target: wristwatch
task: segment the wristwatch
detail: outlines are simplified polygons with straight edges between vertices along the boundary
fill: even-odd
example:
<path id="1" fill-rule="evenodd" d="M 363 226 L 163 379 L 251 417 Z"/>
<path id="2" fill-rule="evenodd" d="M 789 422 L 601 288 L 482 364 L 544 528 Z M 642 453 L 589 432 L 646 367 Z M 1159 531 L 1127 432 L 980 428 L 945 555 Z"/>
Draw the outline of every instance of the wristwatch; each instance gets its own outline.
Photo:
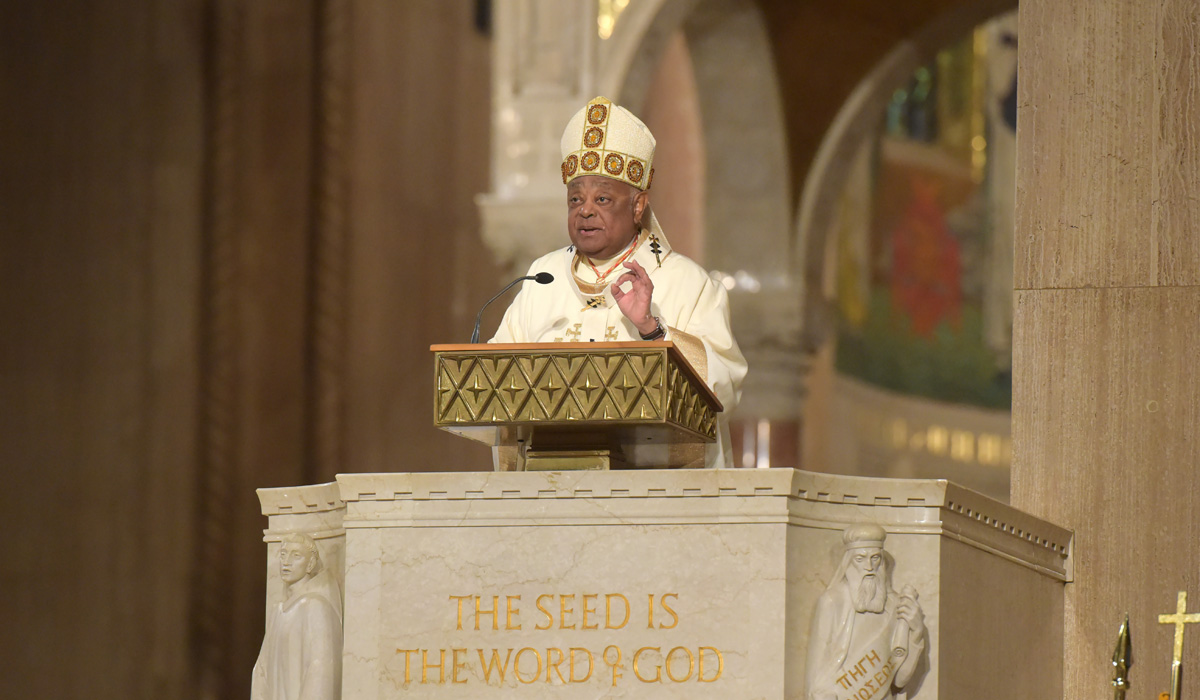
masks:
<path id="1" fill-rule="evenodd" d="M 654 317 L 657 326 L 649 334 L 641 335 L 641 338 L 646 341 L 657 340 L 662 338 L 666 335 L 666 331 L 663 326 L 660 319 L 658 317 Z"/>

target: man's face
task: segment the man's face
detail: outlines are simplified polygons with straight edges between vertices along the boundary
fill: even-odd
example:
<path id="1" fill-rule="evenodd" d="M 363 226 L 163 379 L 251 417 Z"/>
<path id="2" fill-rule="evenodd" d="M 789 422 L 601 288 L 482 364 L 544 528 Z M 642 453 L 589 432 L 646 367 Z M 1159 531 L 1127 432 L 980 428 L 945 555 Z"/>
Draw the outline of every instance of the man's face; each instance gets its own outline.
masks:
<path id="1" fill-rule="evenodd" d="M 289 543 L 285 542 L 280 551 L 280 571 L 281 577 L 286 584 L 291 585 L 300 581 L 308 575 L 314 556 L 307 546 L 297 543 Z"/>
<path id="2" fill-rule="evenodd" d="M 626 183 L 601 176 L 590 175 L 575 178 L 567 185 L 568 207 L 568 230 L 571 241 L 582 254 L 600 259 L 614 257 L 629 245 L 637 231 L 635 220 L 640 217 L 649 195 Z"/>
<path id="3" fill-rule="evenodd" d="M 883 561 L 882 556 L 882 549 L 878 548 L 863 548 L 854 550 L 851 559 L 851 564 L 860 577 L 878 575 Z"/>
<path id="4" fill-rule="evenodd" d="M 850 563 L 846 571 L 846 579 L 852 593 L 855 610 L 860 613 L 865 612 L 878 613 L 883 612 L 886 601 L 888 584 L 885 579 L 882 548 L 861 548 L 850 551 Z"/>

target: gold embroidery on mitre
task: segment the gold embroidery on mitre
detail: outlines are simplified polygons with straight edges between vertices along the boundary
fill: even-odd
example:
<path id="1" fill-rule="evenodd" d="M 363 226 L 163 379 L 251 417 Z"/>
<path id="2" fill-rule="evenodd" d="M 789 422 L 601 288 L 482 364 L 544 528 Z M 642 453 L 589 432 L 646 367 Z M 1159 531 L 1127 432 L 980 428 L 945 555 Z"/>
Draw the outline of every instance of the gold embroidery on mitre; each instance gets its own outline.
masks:
<path id="1" fill-rule="evenodd" d="M 578 167 L 578 158 L 576 154 L 572 154 L 563 161 L 562 168 L 564 185 L 571 176 L 574 175 Z"/>
<path id="2" fill-rule="evenodd" d="M 621 155 L 615 153 L 611 153 L 604 158 L 605 169 L 609 174 L 620 176 L 624 168 L 624 160 Z"/>
<path id="3" fill-rule="evenodd" d="M 604 142 L 604 130 L 598 127 L 591 127 L 585 131 L 584 138 L 584 145 L 589 148 L 596 148 L 601 146 Z"/>
<path id="4" fill-rule="evenodd" d="M 648 170 L 652 175 L 653 139 L 644 125 L 629 112 L 603 97 L 596 97 L 572 120 L 582 114 L 582 129 L 575 133 L 579 147 L 565 156 L 561 165 L 564 183 L 584 175 L 598 174 L 625 182 L 642 190 L 649 189 Z M 628 152 L 627 148 L 646 151 L 634 153 Z"/>
<path id="5" fill-rule="evenodd" d="M 630 158 L 626 169 L 626 174 L 629 180 L 635 184 L 640 184 L 644 174 L 644 167 L 640 161 Z"/>
<path id="6" fill-rule="evenodd" d="M 606 120 L 608 112 L 606 105 L 597 103 L 590 106 L 587 113 L 588 122 L 592 124 L 601 124 Z"/>

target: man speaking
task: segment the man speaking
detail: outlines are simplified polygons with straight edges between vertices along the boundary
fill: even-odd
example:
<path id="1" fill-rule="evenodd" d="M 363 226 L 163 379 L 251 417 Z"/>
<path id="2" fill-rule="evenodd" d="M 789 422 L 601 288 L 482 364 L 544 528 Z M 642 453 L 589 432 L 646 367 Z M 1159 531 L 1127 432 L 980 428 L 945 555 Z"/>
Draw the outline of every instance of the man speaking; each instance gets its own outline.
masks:
<path id="1" fill-rule="evenodd" d="M 747 365 L 730 330 L 727 291 L 693 261 L 673 251 L 649 205 L 649 191 L 653 180 L 654 136 L 636 116 L 605 98 L 597 96 L 571 118 L 562 137 L 562 177 L 567 189 L 567 230 L 572 244 L 535 260 L 528 274 L 547 272 L 555 278 L 548 284 L 523 285 L 491 341 L 506 343 L 671 340 L 713 390 L 725 409 L 719 422 L 718 442 L 707 447 L 705 465 L 712 468 L 732 467 L 727 416 L 737 404 Z"/>

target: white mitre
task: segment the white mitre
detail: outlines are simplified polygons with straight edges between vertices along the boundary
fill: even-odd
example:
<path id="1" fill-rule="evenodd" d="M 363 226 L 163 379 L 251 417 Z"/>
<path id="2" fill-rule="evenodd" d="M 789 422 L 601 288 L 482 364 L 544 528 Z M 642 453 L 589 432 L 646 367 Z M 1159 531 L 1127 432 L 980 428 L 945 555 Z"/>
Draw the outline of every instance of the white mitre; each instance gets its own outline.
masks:
<path id="1" fill-rule="evenodd" d="M 561 166 L 564 185 L 583 175 L 598 175 L 626 182 L 643 191 L 650 188 L 653 177 L 653 163 L 656 141 L 646 125 L 628 110 L 613 103 L 605 97 L 596 97 L 570 119 L 562 136 L 561 147 L 563 160 Z"/>

